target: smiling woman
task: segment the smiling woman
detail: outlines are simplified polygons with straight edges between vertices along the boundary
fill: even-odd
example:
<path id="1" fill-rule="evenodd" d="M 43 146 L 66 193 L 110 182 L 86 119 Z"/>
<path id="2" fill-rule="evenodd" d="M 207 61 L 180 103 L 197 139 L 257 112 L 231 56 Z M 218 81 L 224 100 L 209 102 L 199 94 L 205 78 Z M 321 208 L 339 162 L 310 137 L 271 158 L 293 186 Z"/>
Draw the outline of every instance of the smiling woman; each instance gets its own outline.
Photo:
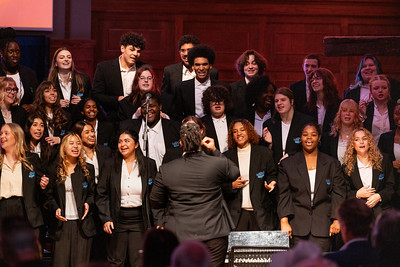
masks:
<path id="1" fill-rule="evenodd" d="M 107 163 L 107 168 L 100 175 L 97 189 L 98 195 L 96 202 L 99 212 L 99 216 L 102 223 L 104 232 L 109 235 L 109 242 L 107 248 L 107 260 L 112 264 L 119 266 L 124 266 L 124 263 L 128 258 L 130 266 L 140 266 L 140 257 L 139 253 L 142 243 L 142 237 L 146 229 L 152 227 L 152 217 L 149 204 L 149 196 L 150 188 L 157 171 L 155 162 L 151 159 L 144 157 L 139 144 L 139 138 L 137 133 L 129 130 L 125 130 L 120 134 L 118 144 L 118 155 Z"/>
<path id="2" fill-rule="evenodd" d="M 78 105 L 82 99 L 84 99 L 88 97 L 91 90 L 91 85 L 90 78 L 85 74 L 76 70 L 72 56 L 72 54 L 69 49 L 65 47 L 61 47 L 56 50 L 53 56 L 52 63 L 49 73 L 48 80 L 54 84 L 60 98 L 60 102 L 61 106 L 72 114 L 72 115 L 79 114 L 79 110 Z"/>
<path id="3" fill-rule="evenodd" d="M 46 140 L 50 145 L 60 144 L 62 136 L 64 136 L 69 128 L 70 118 L 70 114 L 61 108 L 60 101 L 60 96 L 51 81 L 45 81 L 40 84 L 36 90 L 35 95 L 35 99 L 33 105 L 34 106 L 32 114 L 38 115 L 42 117 L 47 125 L 49 131 L 45 132 Z"/>
<path id="4" fill-rule="evenodd" d="M 230 125 L 229 130 L 228 141 L 230 149 L 223 154 L 235 163 L 239 167 L 240 175 L 234 182 L 224 187 L 225 191 L 225 198 L 228 204 L 230 212 L 236 226 L 235 230 L 240 231 L 275 230 L 277 226 L 275 202 L 276 204 L 276 192 L 275 188 L 277 171 L 273 162 L 272 153 L 268 148 L 258 145 L 259 137 L 250 122 L 244 119 L 234 120 Z"/>
<path id="5" fill-rule="evenodd" d="M 319 127 L 316 123 L 306 123 L 301 132 L 301 137 L 302 151 L 295 154 L 281 161 L 281 167 L 278 176 L 279 193 L 278 202 L 278 214 L 281 224 L 281 231 L 287 231 L 292 239 L 291 246 L 293 246 L 301 240 L 308 240 L 314 242 L 319 245 L 324 252 L 329 252 L 331 244 L 330 236 L 340 232 L 340 227 L 336 215 L 336 210 L 339 205 L 346 197 L 346 190 L 340 163 L 335 159 L 325 154 L 318 151 L 318 144 L 321 134 Z"/>
<path id="6" fill-rule="evenodd" d="M 135 77 L 132 84 L 132 90 L 130 94 L 125 98 L 119 102 L 118 118 L 122 121 L 126 119 L 139 118 L 141 115 L 140 107 L 141 105 L 141 97 L 148 92 L 160 93 L 155 74 L 152 66 L 146 64 L 139 68 L 136 73 Z"/>
<path id="7" fill-rule="evenodd" d="M 18 105 L 18 88 L 15 82 L 12 78 L 8 77 L 0 77 L 0 106 L 1 110 L 0 117 L 0 127 L 6 123 L 12 123 L 10 122 L 16 123 L 22 127 L 24 127 L 26 117 L 26 113 L 24 109 Z"/>
<path id="8" fill-rule="evenodd" d="M 48 169 L 50 181 L 50 188 L 47 192 L 46 205 L 50 213 L 54 216 L 49 228 L 49 235 L 54 241 L 54 266 L 75 266 L 89 261 L 92 238 L 96 232 L 92 215 L 92 209 L 94 202 L 94 170 L 93 165 L 87 164 L 83 155 L 82 144 L 81 138 L 76 133 L 70 133 L 65 136 L 60 146 L 59 158 L 58 162 L 54 162 Z"/>
<path id="9" fill-rule="evenodd" d="M 0 154 L 0 178 L 1 182 L 0 193 L 0 220 L 9 216 L 21 216 L 27 218 L 33 228 L 38 228 L 43 224 L 43 220 L 38 200 L 43 191 L 46 187 L 48 183 L 48 178 L 44 177 L 40 178 L 39 160 L 37 156 L 28 152 L 26 148 L 23 131 L 19 125 L 12 123 L 7 123 L 1 127 L 0 136 L 1 143 Z"/>

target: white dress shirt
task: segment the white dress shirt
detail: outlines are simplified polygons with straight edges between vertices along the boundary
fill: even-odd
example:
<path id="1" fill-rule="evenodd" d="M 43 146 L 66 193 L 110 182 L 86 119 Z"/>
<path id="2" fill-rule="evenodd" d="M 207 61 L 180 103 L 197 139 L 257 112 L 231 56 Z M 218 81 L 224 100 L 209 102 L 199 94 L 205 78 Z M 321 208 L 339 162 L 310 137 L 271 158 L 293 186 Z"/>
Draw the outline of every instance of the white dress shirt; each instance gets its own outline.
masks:
<path id="1" fill-rule="evenodd" d="M 135 161 L 131 171 L 131 173 L 129 173 L 125 160 L 122 161 L 121 182 L 121 207 L 128 208 L 138 207 L 142 205 L 142 185 L 141 178 L 139 175 L 139 170 L 137 161 Z"/>
<path id="2" fill-rule="evenodd" d="M 196 74 L 194 70 L 191 71 L 191 73 L 187 67 L 183 64 L 182 73 L 182 81 L 185 81 L 190 80 L 196 77 Z"/>
<path id="3" fill-rule="evenodd" d="M 286 151 L 286 147 L 287 139 L 291 124 L 286 124 L 283 122 L 281 122 L 282 132 L 282 149 L 283 153 L 282 157 L 283 156 L 286 154 L 285 149 Z"/>
<path id="4" fill-rule="evenodd" d="M 264 116 L 262 119 L 255 111 L 255 114 L 254 127 L 256 131 L 259 136 L 262 136 L 263 127 L 263 123 L 267 120 L 271 118 L 271 113 L 269 110 Z"/>
<path id="5" fill-rule="evenodd" d="M 244 187 L 242 187 L 242 209 L 249 210 L 253 210 L 253 209 L 250 196 L 249 175 L 250 161 L 251 149 L 251 145 L 249 145 L 243 149 L 237 148 L 238 160 L 240 174 L 243 180 L 248 180 L 248 181 Z"/>
<path id="6" fill-rule="evenodd" d="M 371 92 L 369 86 L 369 85 L 364 86 L 363 84 L 360 88 L 360 100 L 364 100 L 367 104 L 368 103 L 371 101 Z"/>
<path id="7" fill-rule="evenodd" d="M 383 133 L 389 132 L 390 130 L 390 124 L 388 110 L 387 110 L 382 114 L 380 114 L 376 105 L 374 103 L 374 114 L 372 124 L 372 130 L 371 132 L 373 136 L 375 143 L 378 144 L 380 136 Z"/>
<path id="8" fill-rule="evenodd" d="M 326 108 L 322 105 L 316 105 L 317 107 L 318 124 L 322 127 L 323 125 L 326 112 Z"/>
<path id="9" fill-rule="evenodd" d="M 148 141 L 149 147 L 148 156 L 156 162 L 157 168 L 158 169 L 161 164 L 166 151 L 163 133 L 161 118 L 160 119 L 153 128 L 149 128 L 148 137 Z M 139 141 L 141 149 L 144 154 L 146 153 L 145 148 L 145 146 L 143 138 L 143 134 L 146 128 L 145 121 L 146 120 L 142 120 L 142 124 L 139 133 Z"/>
<path id="10" fill-rule="evenodd" d="M 68 220 L 78 220 L 79 218 L 76 202 L 73 190 L 71 177 L 67 175 L 65 182 L 65 190 L 66 194 L 65 199 L 65 218 Z"/>
<path id="11" fill-rule="evenodd" d="M 72 88 L 72 80 L 71 73 L 69 73 L 68 79 L 67 83 L 64 84 L 60 75 L 59 73 L 58 75 L 59 85 L 60 85 L 64 100 L 70 100 L 71 96 Z"/>
<path id="12" fill-rule="evenodd" d="M 361 180 L 362 180 L 363 186 L 368 186 L 372 187 L 373 170 L 370 164 L 365 165 L 357 158 L 358 169 Z"/>
<path id="13" fill-rule="evenodd" d="M 310 185 L 311 202 L 312 204 L 313 200 L 315 192 L 314 193 L 315 187 L 316 171 L 316 169 L 312 170 L 308 170 L 309 179 Z"/>
<path id="14" fill-rule="evenodd" d="M 347 142 L 348 144 L 347 140 L 345 140 L 339 139 L 338 142 L 338 146 L 337 153 L 338 159 L 342 165 L 344 162 L 344 158 L 347 147 Z"/>
<path id="15" fill-rule="evenodd" d="M 120 68 L 122 81 L 123 87 L 124 97 L 128 96 L 131 92 L 132 90 L 132 86 L 133 82 L 136 72 L 136 64 L 135 64 L 131 67 L 128 69 L 123 68 L 121 64 L 121 57 L 120 55 L 119 62 Z"/>
<path id="16" fill-rule="evenodd" d="M 218 119 L 211 116 L 216 133 L 220 152 L 222 153 L 228 150 L 228 126 L 227 124 L 226 115 L 223 115 L 223 117 Z"/>
<path id="17" fill-rule="evenodd" d="M 96 151 L 94 151 L 93 158 L 91 159 L 87 156 L 85 150 L 83 150 L 83 153 L 86 159 L 86 162 L 92 164 L 94 166 L 95 176 L 95 184 L 98 184 L 99 170 L 99 166 L 98 162 L 97 155 Z"/>
<path id="18" fill-rule="evenodd" d="M 394 148 L 393 148 L 395 159 L 398 160 L 400 159 L 400 144 L 396 143 L 394 143 Z"/>
<path id="19" fill-rule="evenodd" d="M 202 118 L 205 114 L 204 113 L 202 102 L 203 93 L 207 88 L 211 86 L 211 81 L 209 77 L 204 83 L 200 83 L 196 78 L 195 81 L 195 114 L 198 118 Z"/>

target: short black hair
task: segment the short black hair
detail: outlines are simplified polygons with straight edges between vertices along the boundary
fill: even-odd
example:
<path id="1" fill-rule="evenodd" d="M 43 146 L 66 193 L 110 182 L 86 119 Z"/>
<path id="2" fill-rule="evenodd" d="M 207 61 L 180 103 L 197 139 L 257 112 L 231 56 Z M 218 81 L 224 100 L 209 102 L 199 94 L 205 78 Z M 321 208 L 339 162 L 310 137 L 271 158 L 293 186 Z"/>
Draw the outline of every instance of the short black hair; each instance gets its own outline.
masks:
<path id="1" fill-rule="evenodd" d="M 316 59 L 317 61 L 318 68 L 321 67 L 321 61 L 318 55 L 314 54 L 308 54 L 308 56 L 307 54 L 303 60 L 303 65 L 304 63 L 304 61 L 307 59 Z"/>
<path id="2" fill-rule="evenodd" d="M 209 62 L 210 65 L 213 65 L 215 60 L 215 53 L 213 49 L 209 46 L 205 45 L 198 45 L 191 49 L 190 50 L 188 54 L 188 61 L 191 67 L 192 65 L 193 67 L 195 58 L 202 57 L 207 58 Z"/>
<path id="3" fill-rule="evenodd" d="M 161 104 L 161 98 L 160 94 L 157 94 L 159 93 L 148 91 L 150 92 L 147 92 L 143 95 L 142 95 L 140 99 L 141 99 L 141 102 L 145 101 L 148 94 L 150 95 L 150 99 L 152 99 L 156 101 L 160 106 Z"/>
<path id="4" fill-rule="evenodd" d="M 146 41 L 144 37 L 140 34 L 133 32 L 127 32 L 121 36 L 120 43 L 125 47 L 129 45 L 132 45 L 133 47 L 137 47 L 143 50 L 145 49 Z"/>
<path id="5" fill-rule="evenodd" d="M 184 35 L 179 39 L 178 44 L 178 50 L 180 50 L 183 45 L 186 44 L 190 43 L 194 45 L 195 46 L 200 44 L 200 40 L 195 36 L 191 35 Z"/>
<path id="6" fill-rule="evenodd" d="M 310 122 L 305 123 L 301 129 L 301 133 L 303 132 L 305 128 L 309 126 L 311 127 L 315 127 L 317 131 L 319 138 L 321 137 L 322 133 L 321 127 L 318 123 L 314 121 L 310 121 Z"/>
<path id="7" fill-rule="evenodd" d="M 0 50 L 3 51 L 5 50 L 9 43 L 16 42 L 18 45 L 18 41 L 16 39 L 16 32 L 13 28 L 9 27 L 7 28 L 0 28 Z"/>

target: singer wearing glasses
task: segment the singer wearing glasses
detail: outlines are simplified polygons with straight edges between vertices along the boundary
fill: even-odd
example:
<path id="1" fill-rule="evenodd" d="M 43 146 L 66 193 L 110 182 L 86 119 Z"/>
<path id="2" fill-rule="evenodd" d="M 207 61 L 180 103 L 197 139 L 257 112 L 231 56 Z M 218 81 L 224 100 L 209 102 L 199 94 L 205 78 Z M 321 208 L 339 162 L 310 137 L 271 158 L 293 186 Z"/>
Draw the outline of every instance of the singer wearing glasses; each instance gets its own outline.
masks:
<path id="1" fill-rule="evenodd" d="M 23 128 L 25 123 L 26 116 L 26 112 L 22 107 L 18 106 L 18 89 L 15 82 L 12 78 L 8 77 L 0 77 L 0 106 L 1 110 L 0 119 L 0 127 L 6 123 L 11 123 L 11 122 L 15 123 L 19 125 Z"/>
<path id="2" fill-rule="evenodd" d="M 131 93 L 129 95 L 119 102 L 118 118 L 119 120 L 132 119 L 139 118 L 141 114 L 141 97 L 148 92 L 155 92 L 160 93 L 160 90 L 157 84 L 156 78 L 152 66 L 146 64 L 139 68 L 136 73 L 135 77 L 133 81 Z"/>

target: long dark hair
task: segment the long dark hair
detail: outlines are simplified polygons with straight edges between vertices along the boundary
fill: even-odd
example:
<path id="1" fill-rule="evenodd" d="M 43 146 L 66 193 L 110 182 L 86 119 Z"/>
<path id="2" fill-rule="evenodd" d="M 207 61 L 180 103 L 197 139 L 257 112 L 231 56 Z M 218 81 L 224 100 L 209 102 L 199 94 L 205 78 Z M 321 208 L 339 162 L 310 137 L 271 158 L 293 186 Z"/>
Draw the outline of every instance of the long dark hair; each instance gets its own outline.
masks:
<path id="1" fill-rule="evenodd" d="M 40 149 L 41 149 L 40 158 L 42 162 L 47 162 L 50 160 L 51 152 L 51 148 L 47 141 L 45 141 L 45 134 L 47 131 L 47 125 L 44 119 L 38 114 L 33 114 L 27 118 L 25 125 L 25 138 L 27 146 L 29 151 L 31 150 L 30 143 L 30 142 L 32 138 L 30 131 L 30 129 L 35 119 L 41 119 L 44 125 L 44 131 L 43 136 L 39 139 Z"/>
<path id="2" fill-rule="evenodd" d="M 139 168 L 139 174 L 141 177 L 145 176 L 146 172 L 145 157 L 142 152 L 139 141 L 138 133 L 132 130 L 128 129 L 123 131 L 118 135 L 121 136 L 122 134 L 126 134 L 130 136 L 138 145 L 136 149 L 135 150 L 135 154 L 136 160 L 138 164 Z M 118 149 L 117 157 L 115 158 L 116 160 L 116 165 L 121 164 L 122 158 L 122 156 Z"/>
<path id="3" fill-rule="evenodd" d="M 85 126 L 90 126 L 94 131 L 94 128 L 92 124 L 88 122 L 84 121 L 80 121 L 76 123 L 71 130 L 71 132 L 78 134 L 82 139 L 82 133 Z M 95 143 L 94 147 L 98 146 L 97 145 L 97 141 L 95 141 Z M 83 143 L 82 141 L 82 145 L 84 145 Z"/>
<path id="4" fill-rule="evenodd" d="M 43 81 L 37 88 L 35 94 L 35 98 L 33 103 L 34 109 L 34 114 L 38 114 L 40 116 L 45 119 L 44 123 L 48 122 L 48 127 L 54 130 L 56 129 L 61 130 L 67 123 L 67 119 L 62 108 L 60 104 L 60 96 L 57 92 L 57 99 L 52 107 L 53 113 L 53 118 L 49 121 L 46 111 L 46 103 L 44 99 L 44 91 L 52 87 L 55 88 L 54 84 L 50 81 Z"/>
<path id="5" fill-rule="evenodd" d="M 337 104 L 341 100 L 338 94 L 336 79 L 332 72 L 325 68 L 319 68 L 314 71 L 310 76 L 308 82 L 310 90 L 310 99 L 307 104 L 307 108 L 311 111 L 316 108 L 316 103 L 317 97 L 314 91 L 311 86 L 311 82 L 312 78 L 316 76 L 321 78 L 323 83 L 323 91 L 324 95 L 323 104 L 325 108 L 329 108 Z"/>

